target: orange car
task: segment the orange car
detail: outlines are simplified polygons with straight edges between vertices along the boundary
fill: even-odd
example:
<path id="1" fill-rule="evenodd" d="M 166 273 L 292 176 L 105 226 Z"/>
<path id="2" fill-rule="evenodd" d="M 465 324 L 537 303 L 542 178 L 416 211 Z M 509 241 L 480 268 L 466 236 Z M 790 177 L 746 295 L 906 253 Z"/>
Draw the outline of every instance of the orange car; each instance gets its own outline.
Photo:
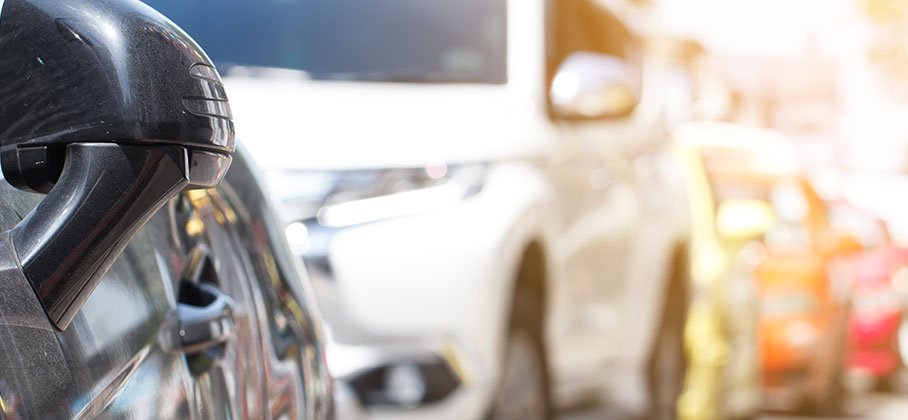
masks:
<path id="1" fill-rule="evenodd" d="M 791 250 L 777 251 L 768 246 L 767 259 L 757 272 L 761 305 L 759 330 L 763 355 L 764 385 L 767 390 L 767 404 L 781 408 L 799 407 L 821 412 L 834 412 L 838 407 L 842 372 L 841 365 L 846 349 L 851 280 L 849 260 L 845 249 L 840 250 L 833 246 L 822 250 L 824 238 L 820 235 L 812 237 L 814 244 L 800 253 Z"/>
<path id="2" fill-rule="evenodd" d="M 702 142 L 698 148 L 705 164 L 717 201 L 740 201 L 763 202 L 776 217 L 759 243 L 761 250 L 755 274 L 759 299 L 758 331 L 762 361 L 765 405 L 775 409 L 814 408 L 820 410 L 835 409 L 840 387 L 841 361 L 845 350 L 850 281 L 848 253 L 850 241 L 841 241 L 827 223 L 823 204 L 800 172 L 797 156 L 787 139 L 772 131 L 753 129 L 748 136 L 736 130 L 734 137 L 720 138 Z"/>

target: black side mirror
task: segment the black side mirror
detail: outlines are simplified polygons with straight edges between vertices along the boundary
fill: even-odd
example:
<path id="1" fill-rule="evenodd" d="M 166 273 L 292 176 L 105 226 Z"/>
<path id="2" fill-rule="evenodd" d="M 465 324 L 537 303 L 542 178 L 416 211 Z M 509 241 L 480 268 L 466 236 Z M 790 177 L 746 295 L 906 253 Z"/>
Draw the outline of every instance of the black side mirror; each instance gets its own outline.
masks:
<path id="1" fill-rule="evenodd" d="M 201 48 L 173 23 L 137 0 L 6 0 L 0 11 L 0 162 L 5 180 L 17 188 L 47 194 L 46 198 L 11 231 L 3 233 L 0 241 L 10 243 L 18 259 L 19 270 L 30 283 L 51 320 L 60 329 L 66 328 L 113 262 L 153 214 L 181 190 L 216 186 L 228 169 L 234 147 L 234 130 L 229 106 L 219 74 Z"/>

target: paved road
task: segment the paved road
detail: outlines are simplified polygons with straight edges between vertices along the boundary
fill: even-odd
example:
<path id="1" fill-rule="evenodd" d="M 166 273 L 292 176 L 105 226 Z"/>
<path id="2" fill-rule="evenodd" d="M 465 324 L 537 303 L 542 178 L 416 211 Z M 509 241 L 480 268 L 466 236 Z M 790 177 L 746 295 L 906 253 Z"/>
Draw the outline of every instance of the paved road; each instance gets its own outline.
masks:
<path id="1" fill-rule="evenodd" d="M 866 394 L 858 396 L 850 396 L 845 405 L 845 412 L 842 416 L 830 418 L 808 417 L 801 417 L 777 414 L 762 415 L 761 420 L 838 420 L 842 419 L 901 420 L 908 420 L 908 394 Z M 615 408 L 589 407 L 588 408 L 575 410 L 561 416 L 560 420 L 641 420 L 638 416 L 634 416 Z"/>
<path id="2" fill-rule="evenodd" d="M 845 413 L 841 416 L 833 418 L 835 419 L 862 419 L 885 420 L 903 420 L 908 419 L 908 394 L 866 394 L 868 395 L 854 396 L 850 397 L 846 403 L 845 408 Z M 804 417 L 798 417 L 778 415 L 772 416 L 764 416 L 763 419 L 770 420 L 800 420 Z M 811 418 L 811 420 L 817 420 L 817 418 Z"/>

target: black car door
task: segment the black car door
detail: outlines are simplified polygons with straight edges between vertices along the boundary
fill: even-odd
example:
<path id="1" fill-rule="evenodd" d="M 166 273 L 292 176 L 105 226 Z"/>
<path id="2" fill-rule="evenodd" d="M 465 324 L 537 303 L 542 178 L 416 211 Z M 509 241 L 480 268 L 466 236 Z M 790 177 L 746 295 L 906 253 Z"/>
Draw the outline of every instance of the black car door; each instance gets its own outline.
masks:
<path id="1" fill-rule="evenodd" d="M 189 308 L 194 313 L 181 319 L 181 324 L 195 322 L 204 329 L 210 326 L 217 330 L 223 325 L 224 331 L 201 341 L 208 341 L 209 348 L 201 352 L 187 351 L 187 366 L 193 378 L 193 391 L 201 413 L 210 418 L 256 418 L 264 416 L 266 409 L 265 377 L 261 362 L 262 358 L 254 295 L 244 261 L 234 239 L 232 226 L 237 216 L 223 204 L 217 189 L 187 191 L 169 204 L 169 211 L 174 223 L 172 227 L 177 246 L 170 251 L 181 260 L 183 269 L 177 289 L 180 311 Z M 210 302 L 214 298 L 220 298 L 227 302 L 229 314 L 218 313 L 226 309 Z"/>
<path id="2" fill-rule="evenodd" d="M 223 186 L 238 210 L 224 200 L 220 190 L 187 191 L 168 203 L 142 230 L 112 266 L 68 328 L 61 332 L 50 322 L 30 285 L 17 277 L 0 275 L 0 400 L 0 418 L 260 418 L 264 417 L 325 418 L 330 410 L 330 385 L 316 328 L 317 320 L 311 315 L 303 284 L 257 183 L 241 180 L 247 173 L 232 177 L 240 187 Z M 42 196 L 16 190 L 0 179 L 0 233 L 13 227 L 41 200 Z M 222 326 L 223 332 L 201 336 L 188 347 L 177 338 L 192 326 Z M 0 269 L 16 269 L 17 262 L 7 240 L 0 240 Z"/>
<path id="3" fill-rule="evenodd" d="M 230 226 L 233 242 L 238 250 L 238 259 L 243 261 L 255 300 L 262 348 L 262 366 L 265 371 L 268 402 L 268 415 L 273 418 L 297 418 L 324 419 L 332 417 L 332 381 L 328 372 L 321 334 L 321 321 L 305 272 L 291 252 L 282 227 L 263 191 L 248 157 L 241 147 L 224 181 L 213 196 L 226 215 L 225 219 Z"/>
<path id="4" fill-rule="evenodd" d="M 174 325 L 178 294 L 176 289 L 182 270 L 183 261 L 175 250 L 170 231 L 170 215 L 161 211 L 138 235 L 109 270 L 84 307 L 65 331 L 58 330 L 49 320 L 30 285 L 14 276 L 4 276 L 5 268 L 16 264 L 14 254 L 5 240 L 0 241 L 0 318 L 0 408 L 5 418 L 70 418 L 74 417 L 145 418 L 196 418 L 201 412 L 193 396 L 194 381 L 184 354 L 165 349 L 158 338 Z M 14 225 L 40 201 L 42 196 L 18 191 L 0 179 L 0 231 L 5 231 Z"/>
<path id="5" fill-rule="evenodd" d="M 239 158 L 221 188 L 184 192 L 158 212 L 120 256 L 66 331 L 59 331 L 50 322 L 28 283 L 0 280 L 4 293 L 0 294 L 0 412 L 4 418 L 278 418 L 326 418 L 330 413 L 330 381 L 308 292 L 275 219 L 244 158 Z M 13 226 L 41 200 L 42 196 L 17 190 L 0 180 L 0 232 Z M 224 333 L 198 341 L 194 350 L 175 344 L 174 336 L 187 327 L 225 320 L 219 312 L 205 313 L 219 297 L 230 302 L 229 325 Z M 16 264 L 11 252 L 0 243 L 0 267 Z M 196 318 L 181 319 L 187 308 Z"/>

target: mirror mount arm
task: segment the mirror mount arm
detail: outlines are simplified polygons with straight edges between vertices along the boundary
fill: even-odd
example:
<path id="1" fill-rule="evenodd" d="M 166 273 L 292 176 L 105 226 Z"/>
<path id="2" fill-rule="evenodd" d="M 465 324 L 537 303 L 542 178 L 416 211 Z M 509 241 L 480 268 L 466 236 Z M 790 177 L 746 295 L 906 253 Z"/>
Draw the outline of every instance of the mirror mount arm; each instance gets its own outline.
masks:
<path id="1" fill-rule="evenodd" d="M 235 132 L 230 107 L 221 78 L 208 56 L 183 30 L 151 8 L 136 0 L 21 0 L 0 2 L 0 93 L 0 163 L 4 180 L 17 189 L 48 194 L 30 213 L 13 228 L 0 234 L 0 242 L 9 239 L 15 267 L 7 267 L 0 260 L 0 273 L 13 268 L 31 285 L 52 324 L 62 330 L 72 322 L 102 277 L 145 223 L 169 200 L 185 189 L 212 188 L 223 179 L 235 148 Z M 34 64 L 36 50 L 41 52 L 40 64 Z"/>
<path id="2" fill-rule="evenodd" d="M 183 146 L 134 146 L 111 143 L 75 143 L 67 146 L 65 163 L 59 180 L 43 201 L 12 229 L 12 242 L 22 271 L 35 291 L 48 316 L 57 328 L 63 330 L 68 326 L 100 280 L 130 241 L 163 204 L 189 185 L 190 151 Z"/>

